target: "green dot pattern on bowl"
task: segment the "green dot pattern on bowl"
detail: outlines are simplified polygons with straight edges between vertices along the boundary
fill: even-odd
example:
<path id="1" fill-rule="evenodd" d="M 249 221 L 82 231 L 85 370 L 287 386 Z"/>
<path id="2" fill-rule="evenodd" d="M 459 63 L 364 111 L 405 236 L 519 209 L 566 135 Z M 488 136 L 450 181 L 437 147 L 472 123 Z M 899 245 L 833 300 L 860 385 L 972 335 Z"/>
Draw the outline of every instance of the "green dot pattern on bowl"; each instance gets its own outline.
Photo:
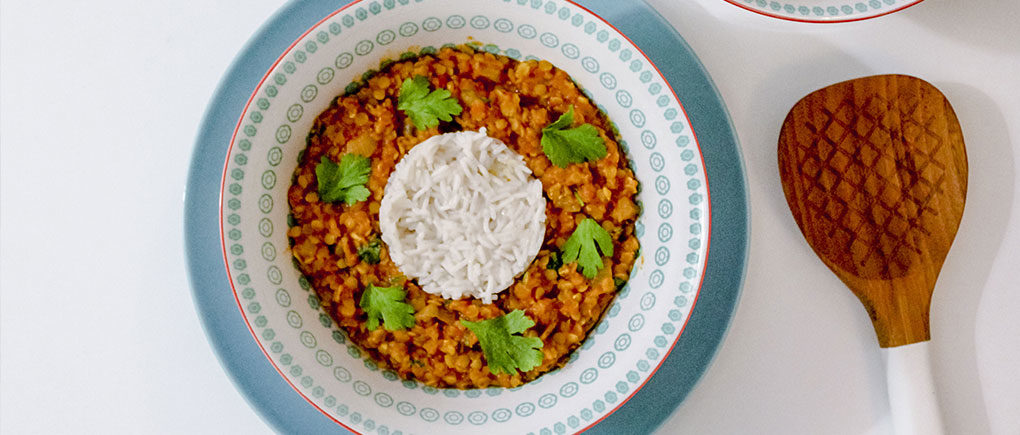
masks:
<path id="1" fill-rule="evenodd" d="M 811 21 L 838 21 L 869 18 L 891 12 L 916 3 L 921 0 L 807 0 L 791 1 L 759 0 L 726 0 L 765 14 L 789 19 Z"/>
<path id="2" fill-rule="evenodd" d="M 478 13 L 447 13 L 439 0 L 364 0 L 324 20 L 288 52 L 259 89 L 243 115 L 229 156 L 223 195 L 223 231 L 232 242 L 226 253 L 230 278 L 241 298 L 246 319 L 270 358 L 300 393 L 331 417 L 358 431 L 395 434 L 439 430 L 468 432 L 483 425 L 498 431 L 557 433 L 579 430 L 604 416 L 636 390 L 663 359 L 687 320 L 699 283 L 707 244 L 701 229 L 709 216 L 704 169 L 685 114 L 652 65 L 607 24 L 572 4 L 554 0 L 479 0 Z M 641 213 L 637 228 L 646 262 L 636 267 L 608 313 L 581 348 L 575 351 L 566 367 L 517 389 L 437 390 L 382 370 L 343 334 L 320 309 L 315 293 L 293 265 L 287 243 L 287 185 L 310 120 L 336 95 L 363 79 L 355 66 L 385 57 L 402 58 L 435 51 L 435 47 L 464 39 L 419 46 L 418 39 L 446 32 L 476 34 L 487 43 L 482 49 L 516 58 L 538 58 L 530 51 L 538 50 L 581 83 L 602 87 L 597 99 L 619 128 L 633 133 L 622 141 L 642 182 Z M 490 399 L 501 406 L 444 408 L 445 400 L 471 400 L 481 403 Z M 369 35 L 359 29 L 370 25 L 381 29 Z M 393 52 L 393 47 L 420 47 L 415 51 Z M 387 15 L 414 9 L 396 20 Z M 633 309 L 618 317 L 623 303 Z M 528 395 L 531 389 L 541 389 L 542 394 Z M 558 25 L 540 24 L 553 19 Z"/>

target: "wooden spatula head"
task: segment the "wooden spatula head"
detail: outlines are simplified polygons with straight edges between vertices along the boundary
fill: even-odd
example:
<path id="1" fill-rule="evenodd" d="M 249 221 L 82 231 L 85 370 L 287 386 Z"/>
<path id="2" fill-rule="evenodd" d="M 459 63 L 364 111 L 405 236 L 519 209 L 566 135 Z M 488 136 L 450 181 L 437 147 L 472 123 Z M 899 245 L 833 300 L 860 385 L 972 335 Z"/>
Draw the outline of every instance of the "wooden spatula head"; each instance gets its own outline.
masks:
<path id="1" fill-rule="evenodd" d="M 789 113 L 781 129 L 778 150 L 779 169 L 784 192 L 793 215 L 808 243 L 820 258 L 860 299 L 871 317 L 881 346 L 887 348 L 930 339 L 928 316 L 932 291 L 961 219 L 966 196 L 968 167 L 961 128 L 950 103 L 938 89 L 919 78 L 901 75 L 881 75 L 850 80 L 815 91 L 798 102 Z"/>

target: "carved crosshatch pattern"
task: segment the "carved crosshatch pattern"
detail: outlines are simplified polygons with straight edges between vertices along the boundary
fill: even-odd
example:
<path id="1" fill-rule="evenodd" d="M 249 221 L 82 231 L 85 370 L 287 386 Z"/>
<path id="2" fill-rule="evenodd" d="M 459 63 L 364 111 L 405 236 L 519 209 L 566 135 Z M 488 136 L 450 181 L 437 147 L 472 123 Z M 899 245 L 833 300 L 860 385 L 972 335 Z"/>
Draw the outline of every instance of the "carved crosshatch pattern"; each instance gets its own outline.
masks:
<path id="1" fill-rule="evenodd" d="M 929 111 L 918 111 L 922 103 L 915 93 L 905 99 L 892 102 L 879 96 L 870 96 L 858 107 L 852 99 L 841 99 L 836 107 L 821 107 L 819 118 L 804 122 L 802 127 L 812 135 L 811 140 L 797 145 L 797 164 L 812 182 L 806 183 L 809 212 L 825 226 L 825 235 L 833 241 L 827 248 L 851 251 L 852 257 L 841 256 L 843 268 L 859 275 L 886 278 L 904 275 L 923 248 L 918 243 L 918 232 L 930 235 L 924 224 L 939 212 L 930 205 L 936 193 L 941 193 L 946 169 L 943 142 L 936 129 L 946 127 Z"/>
<path id="2" fill-rule="evenodd" d="M 961 129 L 948 100 L 931 84 L 910 76 L 888 75 L 860 78 L 815 91 L 797 103 L 785 119 L 779 138 L 778 161 L 784 192 L 793 216 L 806 240 L 823 261 L 861 299 L 874 324 L 881 345 L 885 348 L 929 339 L 928 312 L 932 290 L 960 222 L 967 190 L 967 164 Z"/>

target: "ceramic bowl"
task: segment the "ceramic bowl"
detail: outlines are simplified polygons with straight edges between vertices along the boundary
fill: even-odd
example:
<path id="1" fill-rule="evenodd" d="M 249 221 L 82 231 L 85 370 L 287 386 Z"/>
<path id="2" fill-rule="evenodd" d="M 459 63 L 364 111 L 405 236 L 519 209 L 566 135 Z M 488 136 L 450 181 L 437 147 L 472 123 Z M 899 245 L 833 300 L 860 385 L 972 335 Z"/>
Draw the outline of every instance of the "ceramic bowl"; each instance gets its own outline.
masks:
<path id="1" fill-rule="evenodd" d="M 220 216 L 223 251 L 232 288 L 249 329 L 271 363 L 309 404 L 348 429 L 364 433 L 563 433 L 584 430 L 612 412 L 640 389 L 669 353 L 684 328 L 700 288 L 709 241 L 709 199 L 702 156 L 683 107 L 653 63 L 624 36 L 600 18 L 571 2 L 539 0 L 365 0 L 353 3 L 324 18 L 285 51 L 252 94 L 238 122 L 227 156 L 222 179 Z M 481 49 L 519 59 L 546 59 L 571 75 L 617 126 L 641 186 L 639 198 L 643 210 L 636 226 L 642 250 L 630 279 L 593 332 L 565 366 L 517 389 L 438 389 L 398 378 L 395 373 L 379 367 L 345 336 L 321 308 L 314 290 L 292 263 L 287 237 L 289 208 L 286 193 L 313 119 L 338 96 L 385 60 L 470 41 L 480 42 Z"/>
<path id="2" fill-rule="evenodd" d="M 829 23 L 857 21 L 878 17 L 899 11 L 921 2 L 923 0 L 724 0 L 730 3 L 745 9 L 771 17 L 800 22 Z"/>

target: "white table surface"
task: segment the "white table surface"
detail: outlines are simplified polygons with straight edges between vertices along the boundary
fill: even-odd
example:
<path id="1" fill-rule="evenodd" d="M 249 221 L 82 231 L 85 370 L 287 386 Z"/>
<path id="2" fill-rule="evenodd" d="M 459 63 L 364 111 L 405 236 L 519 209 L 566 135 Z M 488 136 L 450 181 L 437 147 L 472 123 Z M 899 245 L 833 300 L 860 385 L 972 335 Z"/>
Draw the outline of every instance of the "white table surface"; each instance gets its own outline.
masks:
<path id="1" fill-rule="evenodd" d="M 271 431 L 231 384 L 206 340 L 191 300 L 183 256 L 182 197 L 197 126 L 216 84 L 246 39 L 281 5 L 281 0 L 217 1 L 4 1 L 0 6 L 0 286 L 0 433 L 266 433 Z M 796 227 L 781 192 L 776 161 L 776 138 L 785 114 L 799 98 L 818 88 L 847 79 L 879 73 L 906 73 L 929 80 L 949 97 L 963 126 L 970 165 L 968 201 L 962 224 L 935 291 L 932 309 L 932 365 L 950 434 L 1020 434 L 1020 218 L 1017 173 L 1020 144 L 1020 0 L 929 0 L 897 14 L 858 23 L 811 26 L 761 17 L 716 0 L 650 0 L 691 44 L 718 86 L 737 129 L 747 168 L 752 226 L 746 284 L 728 335 L 705 377 L 661 429 L 662 433 L 737 434 L 883 434 L 891 432 L 883 362 L 868 318 L 857 301 L 813 254 Z"/>

